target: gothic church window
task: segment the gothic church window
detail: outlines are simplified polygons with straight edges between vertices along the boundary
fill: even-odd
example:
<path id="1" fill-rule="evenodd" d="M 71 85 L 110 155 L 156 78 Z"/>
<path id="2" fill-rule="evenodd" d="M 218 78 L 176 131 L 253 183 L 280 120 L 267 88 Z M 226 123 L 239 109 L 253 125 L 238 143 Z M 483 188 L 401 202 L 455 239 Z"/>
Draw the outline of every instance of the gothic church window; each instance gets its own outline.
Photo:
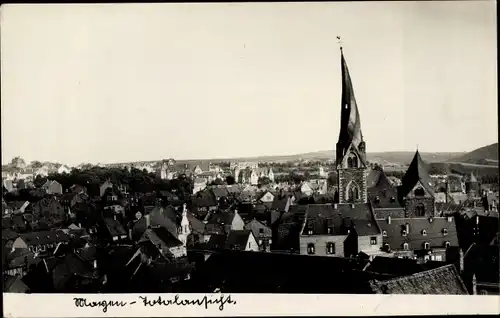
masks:
<path id="1" fill-rule="evenodd" d="M 348 157 L 347 164 L 348 164 L 348 168 L 357 168 L 358 166 L 358 160 L 356 156 L 357 155 L 352 154 Z"/>
<path id="2" fill-rule="evenodd" d="M 352 185 L 349 188 L 348 194 L 349 196 L 349 200 L 358 200 L 359 198 L 359 191 L 357 187 L 358 186 Z"/>

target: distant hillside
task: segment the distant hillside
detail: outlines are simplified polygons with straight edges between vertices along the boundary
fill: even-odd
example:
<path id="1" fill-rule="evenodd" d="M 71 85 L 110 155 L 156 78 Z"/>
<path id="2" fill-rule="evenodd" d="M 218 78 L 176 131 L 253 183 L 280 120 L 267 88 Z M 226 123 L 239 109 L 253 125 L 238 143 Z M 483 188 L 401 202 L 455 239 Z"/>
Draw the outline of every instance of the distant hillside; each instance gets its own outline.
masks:
<path id="1" fill-rule="evenodd" d="M 236 158 L 214 159 L 205 159 L 212 162 L 229 161 L 251 161 L 264 162 L 295 161 L 300 159 L 305 160 L 317 160 L 334 159 L 335 155 L 333 150 L 326 150 L 320 151 L 299 154 L 287 155 L 248 157 Z M 411 151 L 401 152 L 380 152 L 368 153 L 367 156 L 369 161 L 387 165 L 406 165 L 410 163 L 415 153 L 416 152 Z M 430 162 L 439 162 L 446 161 L 452 158 L 454 158 L 463 153 L 454 152 L 450 153 L 446 152 L 440 153 L 428 153 L 424 152 L 420 154 L 424 160 Z M 201 162 L 206 160 L 197 160 Z"/>
<path id="2" fill-rule="evenodd" d="M 484 165 L 493 165 L 498 166 L 498 142 L 490 145 L 482 147 L 462 155 L 446 160 L 449 162 L 464 163 Z"/>

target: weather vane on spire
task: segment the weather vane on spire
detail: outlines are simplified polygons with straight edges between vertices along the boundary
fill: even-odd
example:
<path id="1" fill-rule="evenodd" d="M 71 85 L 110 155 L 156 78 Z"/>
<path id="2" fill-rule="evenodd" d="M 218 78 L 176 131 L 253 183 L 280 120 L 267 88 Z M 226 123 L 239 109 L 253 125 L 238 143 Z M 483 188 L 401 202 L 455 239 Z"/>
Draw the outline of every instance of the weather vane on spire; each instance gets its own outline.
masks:
<path id="1" fill-rule="evenodd" d="M 342 49 L 342 43 L 343 43 L 340 36 L 335 37 L 337 38 L 337 42 L 340 46 L 341 51 Z"/>

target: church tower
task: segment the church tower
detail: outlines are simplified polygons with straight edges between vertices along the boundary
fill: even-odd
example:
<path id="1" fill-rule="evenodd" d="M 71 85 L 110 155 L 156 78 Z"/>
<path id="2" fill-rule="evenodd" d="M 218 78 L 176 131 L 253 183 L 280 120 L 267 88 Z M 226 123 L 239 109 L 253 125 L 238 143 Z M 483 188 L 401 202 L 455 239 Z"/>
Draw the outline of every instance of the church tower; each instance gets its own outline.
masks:
<path id="1" fill-rule="evenodd" d="M 341 47 L 342 90 L 341 118 L 339 138 L 336 147 L 336 167 L 338 175 L 338 198 L 340 204 L 347 203 L 367 203 L 367 197 L 366 174 L 367 173 L 366 150 L 361 129 L 360 117 L 348 68 Z"/>

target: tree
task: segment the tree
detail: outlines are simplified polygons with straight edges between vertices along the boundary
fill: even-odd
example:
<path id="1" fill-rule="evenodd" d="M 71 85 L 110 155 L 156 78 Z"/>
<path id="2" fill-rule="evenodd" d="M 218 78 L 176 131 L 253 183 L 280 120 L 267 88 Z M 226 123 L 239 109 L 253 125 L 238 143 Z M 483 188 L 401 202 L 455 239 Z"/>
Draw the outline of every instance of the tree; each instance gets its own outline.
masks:
<path id="1" fill-rule="evenodd" d="M 212 185 L 223 185 L 224 183 L 224 181 L 222 179 L 218 178 L 216 178 L 212 183 Z"/>
<path id="2" fill-rule="evenodd" d="M 21 165 L 25 165 L 25 161 L 19 156 L 17 156 L 12 159 L 11 164 L 12 165 L 17 167 Z"/>
<path id="3" fill-rule="evenodd" d="M 33 168 L 37 169 L 43 166 L 43 164 L 39 161 L 38 161 L 34 160 L 36 161 L 31 161 L 30 163 L 32 167 Z"/>
<path id="4" fill-rule="evenodd" d="M 235 179 L 234 177 L 229 175 L 229 177 L 228 175 L 225 179 L 227 185 L 231 185 L 235 184 Z"/>
<path id="5" fill-rule="evenodd" d="M 335 172 L 330 172 L 327 179 L 327 183 L 329 187 L 337 185 L 337 173 Z"/>

